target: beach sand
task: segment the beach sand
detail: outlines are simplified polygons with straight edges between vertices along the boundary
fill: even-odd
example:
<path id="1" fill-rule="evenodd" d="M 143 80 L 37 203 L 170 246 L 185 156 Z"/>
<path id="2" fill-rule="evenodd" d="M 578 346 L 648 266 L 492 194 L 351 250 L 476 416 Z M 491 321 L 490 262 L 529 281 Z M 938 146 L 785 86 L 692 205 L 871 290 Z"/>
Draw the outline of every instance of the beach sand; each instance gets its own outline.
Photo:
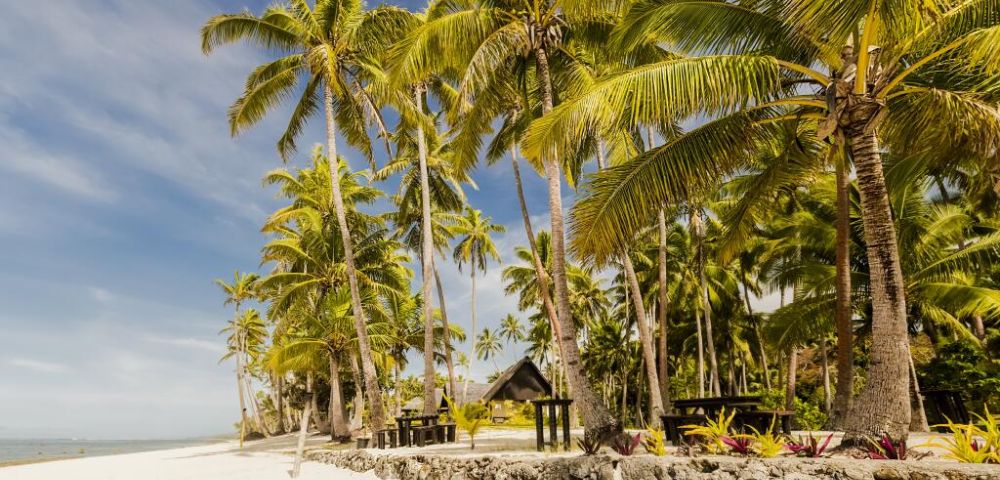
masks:
<path id="1" fill-rule="evenodd" d="M 0 480 L 189 480 L 277 480 L 290 479 L 295 441 L 294 434 L 270 439 L 247 443 L 241 452 L 235 441 L 209 445 L 139 453 L 83 458 L 13 466 L 0 468 Z M 299 478 L 305 480 L 378 480 L 372 472 L 361 474 L 314 462 L 303 462 Z M 328 441 L 328 436 L 313 436 L 308 445 L 317 445 Z"/>

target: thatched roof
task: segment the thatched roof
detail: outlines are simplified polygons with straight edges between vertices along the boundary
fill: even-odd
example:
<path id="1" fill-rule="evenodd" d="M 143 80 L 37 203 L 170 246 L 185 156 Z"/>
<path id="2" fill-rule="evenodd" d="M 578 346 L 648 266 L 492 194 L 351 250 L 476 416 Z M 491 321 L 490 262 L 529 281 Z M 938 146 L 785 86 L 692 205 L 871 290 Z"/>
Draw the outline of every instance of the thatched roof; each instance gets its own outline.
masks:
<path id="1" fill-rule="evenodd" d="M 526 356 L 506 369 L 495 381 L 489 384 L 470 382 L 466 385 L 461 381 L 457 387 L 459 391 L 452 398 L 460 404 L 479 401 L 486 403 L 505 400 L 526 401 L 552 395 L 552 389 L 551 385 L 531 359 Z M 403 406 L 403 410 L 419 412 L 423 411 L 423 397 L 417 397 L 410 400 Z M 442 389 L 435 389 L 436 404 L 441 408 L 448 408 L 442 394 L 447 393 Z"/>

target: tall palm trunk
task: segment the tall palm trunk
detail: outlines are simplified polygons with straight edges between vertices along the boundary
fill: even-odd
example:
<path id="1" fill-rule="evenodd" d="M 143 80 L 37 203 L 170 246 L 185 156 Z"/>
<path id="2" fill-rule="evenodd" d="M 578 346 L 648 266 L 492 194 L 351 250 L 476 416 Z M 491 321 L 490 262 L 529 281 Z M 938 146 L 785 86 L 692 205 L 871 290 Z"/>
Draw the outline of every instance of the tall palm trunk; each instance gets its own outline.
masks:
<path id="1" fill-rule="evenodd" d="M 555 155 L 549 154 L 542 159 L 548 184 L 553 259 L 552 272 L 558 314 L 561 327 L 561 340 L 568 384 L 575 394 L 574 403 L 580 407 L 585 427 L 585 436 L 590 439 L 604 439 L 620 431 L 622 427 L 610 413 L 593 391 L 583 369 L 576 337 L 576 328 L 573 321 L 570 305 L 565 262 L 565 238 L 561 189 L 561 175 L 559 159 Z M 540 47 L 535 50 L 539 84 L 542 95 L 542 105 L 544 115 L 553 109 L 553 93 L 547 53 L 544 47 Z"/>
<path id="2" fill-rule="evenodd" d="M 237 366 L 236 370 L 237 374 L 237 383 L 239 400 L 241 412 L 240 439 L 240 448 L 242 448 L 244 439 L 246 435 L 246 425 L 247 421 L 246 406 L 244 390 L 245 386 L 243 378 L 244 371 L 242 357 L 243 359 L 242 351 L 239 351 L 236 356 Z M 238 342 L 240 350 L 242 350 L 242 334 L 237 329 Z M 239 311 L 239 307 L 237 303 L 237 316 Z M 235 320 L 234 321 L 234 325 L 236 325 Z"/>
<path id="3" fill-rule="evenodd" d="M 785 398 L 785 409 L 789 411 L 794 411 L 794 403 L 797 379 L 798 355 L 798 349 L 793 347 L 789 354 Z"/>
<path id="4" fill-rule="evenodd" d="M 355 397 L 353 403 L 353 407 L 350 422 L 350 427 L 352 431 L 357 431 L 363 428 L 363 417 L 365 396 L 360 388 L 355 388 Z M 357 358 L 353 353 L 350 357 L 350 364 L 355 383 L 356 385 L 360 385 L 362 380 Z"/>
<path id="5" fill-rule="evenodd" d="M 283 389 L 284 377 L 277 375 L 272 372 L 271 377 L 272 392 L 271 397 L 272 402 L 275 408 L 277 428 L 277 433 L 282 434 L 286 433 L 287 429 L 284 416 L 284 405 L 282 400 L 284 388 Z"/>
<path id="6" fill-rule="evenodd" d="M 914 363 L 911 355 L 909 359 L 911 406 L 912 411 L 911 420 L 910 431 L 919 432 L 929 432 L 929 426 L 924 407 L 924 404 Z"/>
<path id="7" fill-rule="evenodd" d="M 716 396 L 721 396 L 721 391 L 718 364 L 712 328 L 711 312 L 712 308 L 710 300 L 706 269 L 706 260 L 704 240 L 705 236 L 705 228 L 700 207 L 692 216 L 698 244 L 698 262 L 701 294 L 705 326 L 705 337 L 709 363 L 709 372 L 711 380 L 711 393 Z"/>
<path id="8" fill-rule="evenodd" d="M 667 335 L 668 331 L 667 310 L 669 302 L 667 290 L 667 245 L 666 241 L 667 231 L 665 212 L 661 209 L 658 213 L 659 242 L 658 247 L 658 295 L 657 322 L 659 327 L 658 350 L 659 348 L 658 369 L 659 387 L 665 413 L 670 410 L 670 403 L 668 367 L 668 348 Z"/>
<path id="9" fill-rule="evenodd" d="M 438 269 L 436 267 L 436 261 L 432 258 L 432 267 L 433 267 L 439 306 L 441 314 L 444 333 L 445 358 L 448 374 L 449 395 L 455 397 L 457 390 L 457 382 L 455 373 L 450 334 L 450 325 L 448 319 L 444 293 Z"/>
<path id="10" fill-rule="evenodd" d="M 248 369 L 244 376 L 247 386 L 247 395 L 250 400 L 250 404 L 255 423 L 256 423 L 258 433 L 266 435 L 270 435 L 270 432 L 263 418 L 259 402 L 252 387 L 252 378 Z M 249 359 L 246 360 L 245 365 L 249 365 Z"/>
<path id="11" fill-rule="evenodd" d="M 762 373 L 764 378 L 764 384 L 766 389 L 771 390 L 770 374 L 767 354 L 765 349 L 765 345 L 762 337 L 758 323 L 754 319 L 753 324 L 753 330 L 759 346 L 759 353 L 761 360 Z M 749 288 L 746 282 L 746 276 L 745 272 L 741 272 L 741 282 L 743 289 L 744 300 L 749 316 L 753 319 L 754 315 L 749 294 Z"/>
<path id="12" fill-rule="evenodd" d="M 878 107 L 874 102 L 860 97 L 850 97 L 859 101 L 851 107 L 848 114 L 854 123 L 848 133 L 856 167 L 858 187 L 861 194 L 862 215 L 869 267 L 872 304 L 872 344 L 870 354 L 871 361 L 865 387 L 855 402 L 845 427 L 848 440 L 860 441 L 863 435 L 889 434 L 894 438 L 906 438 L 911 416 L 909 392 L 909 349 L 906 316 L 904 284 L 895 232 L 876 135 L 867 129 L 869 120 L 874 117 Z"/>
<path id="13" fill-rule="evenodd" d="M 373 428 L 382 428 L 385 421 L 385 415 L 370 343 L 366 327 L 366 317 L 363 311 L 354 258 L 353 246 L 340 187 L 339 162 L 336 145 L 336 127 L 333 110 L 333 94 L 328 84 L 325 88 L 325 105 L 327 138 L 333 202 L 343 245 L 346 270 L 351 296 L 352 309 L 364 376 L 364 387 L 371 405 L 371 420 Z"/>
<path id="14" fill-rule="evenodd" d="M 477 331 L 477 315 L 476 296 L 477 292 L 476 283 L 476 263 L 474 260 L 470 262 L 471 292 L 471 298 L 470 302 L 471 306 L 471 327 L 469 361 L 471 372 L 471 366 L 475 360 L 475 338 Z"/>
<path id="15" fill-rule="evenodd" d="M 330 351 L 329 358 L 330 392 L 330 398 L 328 408 L 328 415 L 331 425 L 331 440 L 336 440 L 350 439 L 350 431 L 343 415 L 343 397 L 341 388 L 340 369 L 340 363 L 339 354 Z"/>
<path id="16" fill-rule="evenodd" d="M 538 281 L 538 287 L 543 307 L 549 320 L 553 337 L 553 342 L 559 350 L 559 358 L 563 359 L 562 351 L 561 329 L 557 312 L 551 298 L 549 287 L 550 279 L 541 261 L 524 195 L 517 152 L 515 147 L 511 148 L 511 161 L 521 213 L 536 274 Z M 563 367 L 565 370 L 565 361 L 563 360 Z"/>
<path id="17" fill-rule="evenodd" d="M 312 391 L 307 389 L 306 394 L 307 399 L 304 405 L 301 417 L 299 433 L 295 455 L 291 475 L 292 478 L 297 478 L 300 472 L 300 467 L 303 456 L 306 441 L 308 426 L 308 421 L 311 411 L 311 406 L 314 401 L 315 396 Z"/>
<path id="18" fill-rule="evenodd" d="M 434 322 L 431 298 L 431 285 L 433 254 L 433 241 L 427 159 L 427 149 L 422 120 L 418 118 L 416 125 L 421 192 L 421 208 L 422 214 L 421 243 L 422 286 L 424 329 L 424 415 L 436 413 L 435 396 L 434 338 Z M 422 113 L 424 87 L 421 83 L 414 86 L 414 100 L 417 111 Z"/>
<path id="19" fill-rule="evenodd" d="M 841 429 L 852 406 L 854 377 L 853 330 L 851 324 L 852 312 L 850 266 L 850 246 L 849 231 L 850 225 L 849 182 L 846 155 L 840 155 L 836 160 L 836 261 L 836 295 L 835 318 L 837 337 L 837 384 L 829 424 L 832 429 Z"/>
<path id="20" fill-rule="evenodd" d="M 633 264 L 627 251 L 622 256 L 622 261 L 629 287 L 632 291 L 632 297 L 636 312 L 637 323 L 642 351 L 644 368 L 646 372 L 647 382 L 649 386 L 651 415 L 652 418 L 657 418 L 664 413 L 662 397 L 659 387 L 660 383 L 656 369 L 655 354 L 652 335 L 647 321 L 645 309 L 642 299 L 642 294 L 638 283 Z"/>
<path id="21" fill-rule="evenodd" d="M 828 361 L 828 354 L 827 350 L 826 339 L 822 339 L 820 345 L 821 365 L 823 380 L 824 404 L 824 412 L 830 412 L 832 408 L 831 386 Z"/>
<path id="22" fill-rule="evenodd" d="M 397 360 L 394 364 L 394 385 L 395 407 L 395 416 L 402 416 L 402 403 L 401 391 L 402 387 L 400 362 Z"/>
<path id="23" fill-rule="evenodd" d="M 313 422 L 319 432 L 324 434 L 330 432 L 330 426 L 329 422 L 324 422 L 320 415 L 320 411 L 318 407 L 318 400 L 316 395 L 309 395 L 309 407 L 308 409 L 311 413 Z M 306 385 L 307 391 L 311 392 L 314 391 L 314 376 L 312 371 L 307 371 Z"/>
<path id="24" fill-rule="evenodd" d="M 701 398 L 705 397 L 705 386 L 706 382 L 704 352 L 704 343 L 702 331 L 702 324 L 700 312 L 700 309 L 695 309 L 697 351 L 697 362 L 696 362 L 698 381 L 698 397 Z"/>

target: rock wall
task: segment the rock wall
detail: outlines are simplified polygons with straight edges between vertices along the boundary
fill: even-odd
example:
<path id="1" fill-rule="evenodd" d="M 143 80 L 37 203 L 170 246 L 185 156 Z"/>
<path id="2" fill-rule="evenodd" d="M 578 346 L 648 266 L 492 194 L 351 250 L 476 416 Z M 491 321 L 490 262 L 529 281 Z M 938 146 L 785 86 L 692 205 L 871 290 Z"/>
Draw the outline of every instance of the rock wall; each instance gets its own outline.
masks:
<path id="1" fill-rule="evenodd" d="M 958 464 L 938 461 L 887 461 L 836 459 L 804 459 L 800 458 L 746 459 L 731 457 L 701 457 L 697 458 L 640 456 L 624 457 L 606 455 L 540 458 L 508 456 L 456 457 L 430 455 L 375 455 L 356 450 L 335 452 L 318 450 L 308 453 L 309 459 L 360 472 L 373 471 L 382 479 L 401 480 L 696 480 L 756 480 L 779 479 L 800 480 L 823 479 L 854 480 L 1000 480 L 1000 466 Z"/>

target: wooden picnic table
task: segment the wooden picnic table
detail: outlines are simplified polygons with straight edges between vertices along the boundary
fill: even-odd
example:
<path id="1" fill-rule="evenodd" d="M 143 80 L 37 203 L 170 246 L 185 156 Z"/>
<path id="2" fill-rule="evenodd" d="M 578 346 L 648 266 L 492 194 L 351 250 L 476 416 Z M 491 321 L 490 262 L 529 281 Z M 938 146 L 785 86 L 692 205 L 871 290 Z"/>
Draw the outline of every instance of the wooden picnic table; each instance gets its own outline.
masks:
<path id="1" fill-rule="evenodd" d="M 762 401 L 760 396 L 732 396 L 730 397 L 710 397 L 676 400 L 672 402 L 673 407 L 678 410 L 681 414 L 694 414 L 696 410 L 701 409 L 705 415 L 712 417 L 716 417 L 721 409 L 741 411 L 755 411 L 761 406 Z"/>
<path id="2" fill-rule="evenodd" d="M 399 442 L 400 446 L 411 446 L 411 438 L 410 433 L 414 426 L 413 425 L 414 422 L 420 422 L 420 426 L 432 426 L 437 425 L 439 418 L 438 414 L 432 415 L 411 415 L 396 417 L 399 434 Z"/>

